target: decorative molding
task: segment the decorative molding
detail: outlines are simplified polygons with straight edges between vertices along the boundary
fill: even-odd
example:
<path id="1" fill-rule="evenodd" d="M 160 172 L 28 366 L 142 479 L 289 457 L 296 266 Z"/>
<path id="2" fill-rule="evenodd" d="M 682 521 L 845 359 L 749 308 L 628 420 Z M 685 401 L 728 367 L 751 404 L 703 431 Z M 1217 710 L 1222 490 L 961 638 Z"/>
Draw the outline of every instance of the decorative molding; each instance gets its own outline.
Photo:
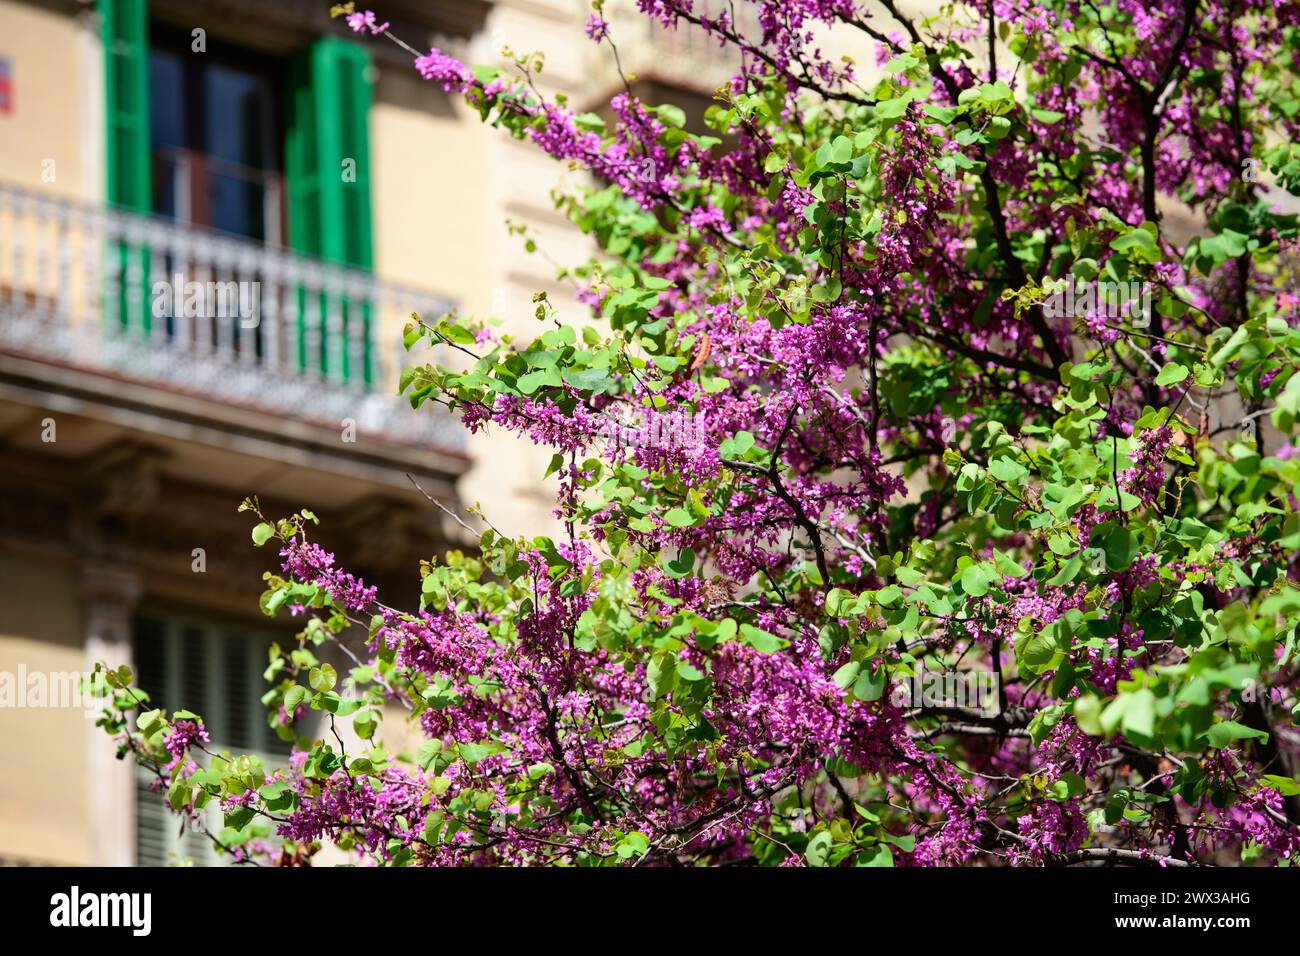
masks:
<path id="1" fill-rule="evenodd" d="M 133 440 L 124 440 L 100 449 L 82 461 L 80 471 L 83 476 L 83 500 L 88 504 L 95 519 L 112 518 L 131 521 L 146 514 L 159 497 L 159 470 L 168 456 L 164 451 Z"/>

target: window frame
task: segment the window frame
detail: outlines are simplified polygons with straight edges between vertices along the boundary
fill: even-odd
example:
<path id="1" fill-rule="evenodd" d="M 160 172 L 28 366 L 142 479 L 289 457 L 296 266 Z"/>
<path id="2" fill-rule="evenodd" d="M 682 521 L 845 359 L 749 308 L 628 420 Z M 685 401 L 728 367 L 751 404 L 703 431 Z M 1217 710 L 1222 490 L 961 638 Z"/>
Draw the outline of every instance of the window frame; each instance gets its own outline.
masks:
<path id="1" fill-rule="evenodd" d="M 151 84 L 146 98 L 150 115 L 149 161 L 153 185 L 150 198 L 152 212 L 159 213 L 158 188 L 165 179 L 166 165 L 162 154 L 171 153 L 183 170 L 181 178 L 187 187 L 176 195 L 175 221 L 216 230 L 204 184 L 210 171 L 227 166 L 232 172 L 249 174 L 248 179 L 262 178 L 264 193 L 262 236 L 242 236 L 275 247 L 285 246 L 288 226 L 288 191 L 286 183 L 286 147 L 288 116 L 281 94 L 289 78 L 289 65 L 286 59 L 223 43 L 198 55 L 191 51 L 191 36 L 173 25 L 151 19 L 145 53 L 147 75 L 152 73 L 154 52 L 175 54 L 181 72 L 183 146 L 160 146 L 152 137 L 155 99 Z M 215 67 L 223 67 L 254 75 L 267 84 L 267 113 L 260 132 L 264 154 L 261 166 L 248 166 L 213 156 L 207 139 L 210 105 L 204 91 L 205 73 Z"/>
<path id="2" fill-rule="evenodd" d="M 146 604 L 136 610 L 132 623 L 132 644 L 139 684 L 150 696 L 150 707 L 164 707 L 170 712 L 183 707 L 199 714 L 212 738 L 208 749 L 258 755 L 269 768 L 287 765 L 290 743 L 280 740 L 265 719 L 266 709 L 260 702 L 269 687 L 263 676 L 268 659 L 257 654 L 275 641 L 283 647 L 293 640 L 292 632 L 164 605 Z M 135 852 L 138 866 L 158 866 L 187 861 L 196 866 L 224 865 L 233 862 L 228 854 L 219 854 L 208 838 L 168 811 L 165 794 L 150 789 L 158 778 L 137 765 Z M 241 641 L 247 643 L 243 661 L 257 665 L 246 669 L 239 693 L 246 702 L 244 741 L 228 739 L 233 723 L 228 650 Z M 193 674 L 185 668 L 186 642 L 197 638 L 204 659 L 198 674 L 203 683 L 197 694 L 203 701 L 186 698 L 194 693 Z M 221 813 L 214 802 L 204 809 L 206 830 L 215 835 L 223 828 Z M 151 675 L 150 656 L 143 652 L 143 640 L 159 640 L 154 659 L 161 659 L 161 682 L 156 670 Z M 144 634 L 150 621 L 158 625 L 157 634 Z M 195 754 L 196 762 L 204 762 L 202 754 Z"/>

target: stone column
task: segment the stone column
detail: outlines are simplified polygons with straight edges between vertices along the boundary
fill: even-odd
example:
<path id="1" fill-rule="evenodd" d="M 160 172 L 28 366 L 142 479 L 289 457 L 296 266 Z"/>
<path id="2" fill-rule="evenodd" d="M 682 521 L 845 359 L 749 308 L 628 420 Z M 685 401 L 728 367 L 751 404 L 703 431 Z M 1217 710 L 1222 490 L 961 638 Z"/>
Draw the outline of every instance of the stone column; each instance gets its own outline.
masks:
<path id="1" fill-rule="evenodd" d="M 132 866 L 136 863 L 135 764 L 129 757 L 117 760 L 115 746 L 104 730 L 88 720 L 88 781 L 86 794 L 92 866 Z M 104 563 L 87 565 L 83 570 L 82 599 L 87 671 L 101 661 L 115 668 L 121 665 L 133 666 L 132 631 L 133 612 L 141 591 L 140 579 L 133 569 Z"/>

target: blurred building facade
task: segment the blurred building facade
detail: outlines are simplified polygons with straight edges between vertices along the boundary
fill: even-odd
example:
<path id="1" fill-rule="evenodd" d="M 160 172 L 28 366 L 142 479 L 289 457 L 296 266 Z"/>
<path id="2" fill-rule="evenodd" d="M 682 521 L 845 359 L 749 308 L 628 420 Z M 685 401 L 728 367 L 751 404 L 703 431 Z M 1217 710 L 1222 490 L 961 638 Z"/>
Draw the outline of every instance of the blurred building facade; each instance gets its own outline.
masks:
<path id="1" fill-rule="evenodd" d="M 321 538 L 347 565 L 399 597 L 416 591 L 416 563 L 458 541 L 456 529 L 414 486 L 454 508 L 479 502 L 498 527 L 526 535 L 547 530 L 552 492 L 540 483 L 547 457 L 506 436 L 466 436 L 456 423 L 429 406 L 415 413 L 395 392 L 402 361 L 401 329 L 412 311 L 432 317 L 453 306 L 528 334 L 534 293 L 544 291 L 563 312 L 573 301 L 551 263 L 580 263 L 591 251 L 546 199 L 564 171 L 536 151 L 481 125 L 476 114 L 412 72 L 409 56 L 385 39 L 353 36 L 322 0 L 0 0 L 0 681 L 8 674 L 12 697 L 0 696 L 0 863 L 122 865 L 211 860 L 211 851 L 177 827 L 83 711 L 34 694 L 30 680 L 84 672 L 97 660 L 131 664 L 162 705 L 200 711 L 216 744 L 280 754 L 260 705 L 266 645 L 292 632 L 257 611 L 262 575 L 275 556 L 252 548 L 239 500 L 256 493 L 272 515 L 309 507 L 322 519 Z M 436 45 L 474 63 L 496 60 L 502 46 L 546 52 L 545 85 L 593 107 L 623 84 L 607 55 L 582 36 L 586 0 L 393 0 L 375 6 L 414 47 Z M 666 35 L 631 17 L 631 3 L 609 4 L 625 67 L 655 100 L 671 98 L 701 111 L 732 65 L 715 48 L 689 34 Z M 506 220 L 525 227 L 547 255 L 526 255 Z"/>

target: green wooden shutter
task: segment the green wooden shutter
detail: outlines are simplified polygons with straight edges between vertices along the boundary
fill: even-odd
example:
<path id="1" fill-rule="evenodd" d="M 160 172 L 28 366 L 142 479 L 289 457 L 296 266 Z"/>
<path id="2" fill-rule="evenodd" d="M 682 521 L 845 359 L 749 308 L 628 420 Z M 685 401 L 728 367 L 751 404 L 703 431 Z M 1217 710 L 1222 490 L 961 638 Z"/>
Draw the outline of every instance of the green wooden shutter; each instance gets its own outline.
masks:
<path id="1" fill-rule="evenodd" d="M 106 168 L 106 197 L 110 206 L 142 213 L 150 213 L 152 205 L 147 0 L 100 0 L 99 5 L 105 74 Z M 147 331 L 151 328 L 152 316 L 149 304 L 149 257 L 147 249 L 129 250 L 120 240 L 105 250 L 106 260 L 117 268 L 117 302 L 104 314 L 117 316 L 117 325 L 123 329 L 133 324 Z M 128 280 L 133 264 L 139 271 L 144 287 L 136 290 L 139 302 L 133 321 Z"/>
<path id="2" fill-rule="evenodd" d="M 148 74 L 147 0 L 99 0 L 105 68 L 107 143 L 107 199 L 110 204 L 139 212 L 150 212 L 152 203 Z"/>
<path id="3" fill-rule="evenodd" d="M 371 221 L 369 127 L 371 57 L 363 47 L 338 37 L 325 37 L 299 53 L 291 65 L 289 123 L 286 141 L 286 169 L 290 248 L 341 265 L 369 270 L 373 264 Z M 365 304 L 342 302 L 344 324 L 362 322 L 365 326 L 364 382 L 371 384 L 370 310 Z M 312 356 L 309 363 L 327 371 L 328 346 L 323 328 L 321 356 Z M 309 365 L 300 311 L 299 362 L 302 367 Z M 355 375 L 346 346 L 341 349 L 344 380 Z M 331 304 L 321 296 L 321 315 L 326 315 Z"/>

